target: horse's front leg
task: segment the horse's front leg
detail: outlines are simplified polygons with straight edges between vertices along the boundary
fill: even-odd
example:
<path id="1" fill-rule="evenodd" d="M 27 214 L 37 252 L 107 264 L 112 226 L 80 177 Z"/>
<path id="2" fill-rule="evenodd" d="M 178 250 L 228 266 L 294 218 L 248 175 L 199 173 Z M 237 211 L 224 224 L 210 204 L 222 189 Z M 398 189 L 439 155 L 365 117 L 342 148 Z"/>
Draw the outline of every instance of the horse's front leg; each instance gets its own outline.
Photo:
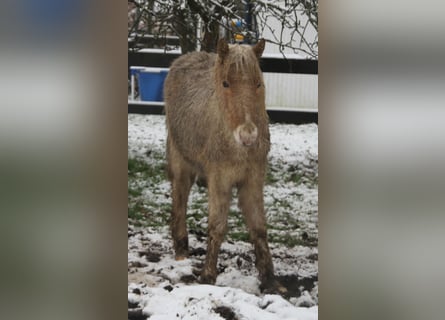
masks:
<path id="1" fill-rule="evenodd" d="M 231 197 L 231 182 L 221 175 L 215 175 L 208 178 L 209 211 L 208 224 L 208 239 L 206 259 L 201 274 L 201 283 L 214 284 L 217 276 L 217 263 L 219 251 L 227 230 L 227 220 Z"/>
<path id="2" fill-rule="evenodd" d="M 186 212 L 189 193 L 195 178 L 194 174 L 190 167 L 171 143 L 168 143 L 167 155 L 168 163 L 168 174 L 172 187 L 172 212 L 170 224 L 175 253 L 176 260 L 182 260 L 188 257 L 188 235 L 186 221 Z"/>
<path id="3" fill-rule="evenodd" d="M 267 239 L 266 220 L 264 209 L 263 190 L 263 175 L 257 174 L 246 179 L 238 188 L 238 203 L 244 217 L 249 230 L 250 239 L 254 246 L 255 255 L 256 259 L 255 263 L 258 270 L 261 284 L 261 290 L 265 292 L 270 292 L 284 294 L 288 290 L 275 280 L 274 269 L 270 252 Z"/>

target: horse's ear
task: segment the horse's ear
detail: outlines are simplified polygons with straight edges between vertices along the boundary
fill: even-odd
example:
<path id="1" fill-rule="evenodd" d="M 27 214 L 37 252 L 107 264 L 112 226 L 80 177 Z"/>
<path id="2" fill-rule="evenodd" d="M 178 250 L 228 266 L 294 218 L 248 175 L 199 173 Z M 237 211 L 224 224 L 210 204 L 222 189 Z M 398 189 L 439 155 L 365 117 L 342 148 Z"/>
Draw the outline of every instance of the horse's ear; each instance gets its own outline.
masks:
<path id="1" fill-rule="evenodd" d="M 227 43 L 225 39 L 224 38 L 220 38 L 217 45 L 217 52 L 219 56 L 223 61 L 225 57 L 226 57 L 229 52 L 229 48 Z"/>
<path id="2" fill-rule="evenodd" d="M 257 43 L 253 48 L 253 50 L 258 59 L 260 59 L 262 55 L 265 48 L 265 39 L 260 39 Z"/>

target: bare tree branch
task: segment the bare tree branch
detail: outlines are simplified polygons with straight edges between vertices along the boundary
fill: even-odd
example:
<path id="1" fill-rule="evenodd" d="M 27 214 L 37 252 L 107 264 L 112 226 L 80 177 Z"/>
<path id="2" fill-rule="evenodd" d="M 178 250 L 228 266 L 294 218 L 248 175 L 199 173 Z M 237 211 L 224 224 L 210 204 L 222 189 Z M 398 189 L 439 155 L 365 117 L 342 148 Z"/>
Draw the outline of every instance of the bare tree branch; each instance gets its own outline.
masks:
<path id="1" fill-rule="evenodd" d="M 318 59 L 318 0 L 283 0 L 279 1 L 263 0 L 134 0 L 129 2 L 136 12 L 129 13 L 129 28 L 128 32 L 129 38 L 134 34 L 149 34 L 160 40 L 168 35 L 175 35 L 179 37 L 180 44 L 183 52 L 196 50 L 196 44 L 200 43 L 202 49 L 210 51 L 215 48 L 220 32 L 224 30 L 230 34 L 239 33 L 243 34 L 246 39 L 257 39 L 267 33 L 267 42 L 277 44 L 281 53 L 286 49 L 313 58 Z M 254 23 L 249 22 L 249 27 L 253 26 L 255 29 L 249 30 L 244 19 L 249 4 L 252 12 Z M 240 30 L 229 23 L 233 21 L 244 21 Z M 200 39 L 197 38 L 198 19 L 201 21 L 202 35 Z"/>

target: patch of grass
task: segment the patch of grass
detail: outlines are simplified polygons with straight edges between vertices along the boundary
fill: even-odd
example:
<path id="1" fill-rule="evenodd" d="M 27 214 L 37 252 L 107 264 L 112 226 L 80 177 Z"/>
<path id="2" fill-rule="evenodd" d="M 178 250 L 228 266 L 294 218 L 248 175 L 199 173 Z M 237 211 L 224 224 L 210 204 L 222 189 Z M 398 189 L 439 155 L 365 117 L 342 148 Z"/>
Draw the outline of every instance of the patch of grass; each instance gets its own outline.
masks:
<path id="1" fill-rule="evenodd" d="M 296 237 L 295 235 L 287 234 L 276 234 L 272 232 L 270 232 L 268 236 L 268 239 L 270 243 L 275 243 L 282 244 L 288 247 L 293 247 L 298 245 L 305 246 L 313 247 L 318 245 L 318 240 L 314 238 L 312 238 Z"/>
<path id="2" fill-rule="evenodd" d="M 128 211 L 128 218 L 133 220 L 135 225 L 139 226 L 144 224 L 145 216 L 145 209 L 142 202 L 141 201 L 137 201 L 131 204 L 129 202 Z"/>
<path id="3" fill-rule="evenodd" d="M 250 238 L 248 233 L 247 232 L 239 231 L 232 231 L 234 232 L 229 232 L 228 235 L 229 238 L 235 241 L 241 241 L 248 242 Z"/>
<path id="4" fill-rule="evenodd" d="M 303 177 L 301 173 L 295 172 L 293 172 L 288 178 L 287 176 L 286 182 L 293 182 L 297 184 L 301 182 L 302 177 Z"/>
<path id="5" fill-rule="evenodd" d="M 277 199 L 275 197 L 273 203 L 271 207 L 274 208 L 280 208 L 281 210 L 285 209 L 289 210 L 293 208 L 292 203 L 287 199 L 286 198 L 282 199 Z M 266 209 L 268 209 L 267 207 Z"/>
<path id="6" fill-rule="evenodd" d="M 130 159 L 132 158 L 128 159 L 128 174 L 130 175 L 134 175 L 136 172 L 140 172 L 147 168 L 147 164 L 144 161 L 136 159 Z"/>
<path id="7" fill-rule="evenodd" d="M 265 183 L 266 185 L 270 185 L 276 183 L 280 180 L 279 174 L 279 170 L 277 170 L 273 167 L 269 166 L 266 173 Z"/>
<path id="8" fill-rule="evenodd" d="M 145 205 L 148 209 L 147 210 L 147 215 L 146 224 L 151 227 L 162 227 L 168 225 L 170 220 L 171 204 L 167 203 L 157 203 L 153 201 L 146 201 Z"/>
<path id="9" fill-rule="evenodd" d="M 232 208 L 229 212 L 229 216 L 228 217 L 230 224 L 236 227 L 241 227 L 245 226 L 245 222 L 244 220 L 241 212 L 237 210 L 232 210 Z"/>
<path id="10" fill-rule="evenodd" d="M 232 208 L 229 212 L 228 221 L 228 235 L 229 239 L 236 241 L 243 241 L 248 242 L 250 238 L 249 235 L 246 224 L 242 214 L 239 210 L 233 209 Z"/>
<path id="11" fill-rule="evenodd" d="M 265 181 L 266 185 L 273 185 L 276 183 L 285 183 L 304 184 L 310 187 L 316 188 L 318 185 L 318 175 L 315 171 L 310 171 L 302 165 L 298 164 L 294 165 L 284 166 L 279 163 L 275 163 L 271 162 L 266 173 L 266 177 Z"/>
<path id="12" fill-rule="evenodd" d="M 187 226 L 190 233 L 195 234 L 207 234 L 207 228 L 206 224 L 201 223 L 202 220 L 200 219 L 194 219 L 193 217 L 187 219 Z"/>
<path id="13" fill-rule="evenodd" d="M 207 211 L 208 201 L 206 194 L 201 197 L 193 200 L 191 199 L 189 199 L 189 205 L 190 209 L 199 211 L 200 212 Z"/>
<path id="14" fill-rule="evenodd" d="M 299 224 L 292 218 L 290 218 L 287 220 L 282 217 L 279 217 L 275 219 L 270 221 L 271 222 L 267 224 L 267 228 L 270 230 L 282 231 L 295 230 L 300 228 Z"/>
<path id="15" fill-rule="evenodd" d="M 187 214 L 187 225 L 189 229 L 192 233 L 199 234 L 203 234 L 207 233 L 207 225 L 202 223 L 207 217 L 207 198 L 203 192 L 200 187 L 198 193 L 199 191 L 201 197 L 194 199 L 189 199 Z"/>
<path id="16" fill-rule="evenodd" d="M 132 179 L 146 179 L 151 181 L 154 183 L 158 183 L 166 179 L 165 162 L 161 161 L 157 161 L 154 163 L 148 163 L 143 160 L 139 159 L 128 159 L 128 175 L 129 181 Z"/>
<path id="17" fill-rule="evenodd" d="M 171 199 L 168 190 L 164 187 L 167 180 L 165 165 L 165 155 L 161 152 L 152 150 L 148 155 L 148 160 L 135 158 L 128 159 L 128 217 L 132 224 L 159 228 L 163 228 L 169 224 L 171 211 Z M 289 247 L 297 245 L 316 246 L 318 242 L 316 238 L 311 238 L 307 235 L 301 236 L 307 230 L 304 221 L 301 225 L 295 216 L 295 203 L 302 195 L 295 193 L 283 198 L 274 199 L 272 203 L 267 203 L 265 209 L 269 214 L 268 227 L 269 243 L 277 243 Z M 193 186 L 189 200 L 187 214 L 187 221 L 188 229 L 191 234 L 207 235 L 208 196 L 206 187 Z M 279 163 L 270 163 L 266 175 L 266 184 L 278 189 L 282 188 L 284 183 L 290 183 L 290 186 L 301 184 L 314 184 L 315 188 L 318 182 L 297 166 L 283 166 Z M 249 242 L 249 234 L 243 216 L 239 210 L 232 205 L 228 217 L 228 229 L 227 238 L 231 240 Z M 233 195 L 236 200 L 235 189 Z"/>
<path id="18" fill-rule="evenodd" d="M 160 152 L 159 154 L 152 152 L 151 156 L 155 156 L 156 161 L 148 162 L 142 159 L 128 159 L 128 217 L 134 224 L 143 225 L 156 226 L 165 225 L 171 210 L 164 202 L 158 202 L 144 198 L 143 192 L 149 187 L 155 198 L 166 197 L 156 187 L 162 182 L 166 180 L 165 163 Z"/>
<path id="19" fill-rule="evenodd" d="M 131 187 L 129 185 L 128 190 L 128 195 L 129 199 L 132 198 L 138 197 L 142 195 L 142 190 L 141 188 L 137 188 Z"/>

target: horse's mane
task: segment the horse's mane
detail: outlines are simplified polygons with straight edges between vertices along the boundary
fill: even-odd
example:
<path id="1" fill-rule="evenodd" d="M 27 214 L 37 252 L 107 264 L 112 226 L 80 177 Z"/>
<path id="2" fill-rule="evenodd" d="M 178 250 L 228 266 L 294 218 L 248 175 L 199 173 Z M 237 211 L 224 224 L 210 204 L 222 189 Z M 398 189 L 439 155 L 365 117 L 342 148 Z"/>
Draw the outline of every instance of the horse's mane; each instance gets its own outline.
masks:
<path id="1" fill-rule="evenodd" d="M 237 45 L 229 45 L 229 53 L 224 59 L 224 64 L 220 67 L 222 67 L 222 74 L 226 79 L 230 71 L 231 74 L 241 75 L 243 79 L 244 78 L 257 79 L 261 77 L 261 71 L 259 67 L 258 60 L 250 46 L 244 45 Z"/>

